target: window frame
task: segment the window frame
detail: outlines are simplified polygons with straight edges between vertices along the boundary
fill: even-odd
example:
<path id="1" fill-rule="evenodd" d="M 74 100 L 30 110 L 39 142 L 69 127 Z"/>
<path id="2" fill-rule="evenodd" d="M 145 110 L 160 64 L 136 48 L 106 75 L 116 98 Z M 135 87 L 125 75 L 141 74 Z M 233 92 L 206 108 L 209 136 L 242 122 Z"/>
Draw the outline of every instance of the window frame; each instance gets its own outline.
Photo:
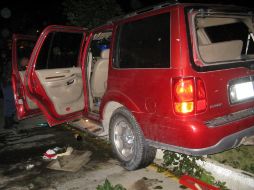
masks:
<path id="1" fill-rule="evenodd" d="M 128 19 L 117 22 L 114 27 L 113 34 L 114 37 L 112 41 L 112 68 L 116 70 L 130 70 L 128 69 L 135 70 L 149 70 L 153 69 L 166 70 L 170 69 L 172 67 L 171 54 L 171 47 L 172 39 L 171 41 L 172 32 L 171 28 L 172 20 L 171 22 L 172 15 L 170 10 L 169 9 L 165 9 L 158 12 L 158 11 L 147 14 L 135 16 Z M 160 67 L 162 68 L 154 67 L 149 67 L 145 68 L 139 67 L 132 67 L 126 68 L 116 67 L 115 63 L 119 58 L 119 52 L 118 54 L 119 48 L 119 41 L 121 32 L 117 31 L 122 28 L 122 25 L 134 22 L 148 18 L 155 16 L 158 16 L 164 14 L 168 14 L 169 18 L 169 63 L 167 67 Z"/>
<path id="2" fill-rule="evenodd" d="M 213 6 L 209 6 L 201 5 L 197 6 L 189 5 L 190 6 L 185 6 L 183 10 L 185 23 L 186 23 L 186 35 L 189 55 L 191 67 L 196 71 L 201 73 L 204 72 L 222 70 L 226 69 L 239 68 L 245 68 L 252 69 L 254 64 L 253 65 L 253 61 L 249 60 L 233 62 L 231 62 L 224 64 L 216 64 L 205 65 L 199 60 L 198 59 L 196 50 L 194 46 L 196 42 L 194 37 L 195 33 L 193 33 L 193 26 L 194 26 L 192 17 L 192 13 L 196 11 L 197 10 L 203 10 L 207 11 L 209 7 L 209 9 L 214 11 L 227 13 L 229 12 L 235 14 L 246 15 L 246 11 L 247 12 L 251 11 L 251 9 L 236 7 L 238 8 L 229 7 Z"/>
<path id="3" fill-rule="evenodd" d="M 70 32 L 54 31 L 56 32 L 49 33 L 46 38 L 50 37 L 51 38 L 49 42 L 49 48 L 48 48 L 46 56 L 47 56 L 45 63 L 45 68 L 39 69 L 36 68 L 36 66 L 39 64 L 37 63 L 36 63 L 35 70 L 41 70 L 56 69 L 60 69 L 76 67 L 81 67 L 80 60 L 80 51 L 83 47 L 82 48 L 82 43 L 84 39 L 84 35 L 83 33 L 75 32 Z M 71 66 L 72 67 L 63 67 L 49 68 L 50 58 L 51 55 L 53 50 L 52 49 L 54 42 L 55 36 L 57 33 L 68 34 L 78 34 L 82 35 L 80 41 L 79 48 L 77 52 L 76 62 L 75 65 Z M 37 62 L 38 60 L 39 55 L 40 57 L 41 50 L 45 44 L 45 40 L 48 40 L 46 39 L 45 39 L 40 50 L 40 53 L 38 55 L 36 62 Z M 51 33 L 51 37 L 50 35 Z M 63 44 L 65 44 L 64 42 Z"/>
<path id="4" fill-rule="evenodd" d="M 215 62 L 206 64 L 204 62 L 200 57 L 198 48 L 197 35 L 195 31 L 195 24 L 194 17 L 195 19 L 197 13 L 201 11 L 201 10 L 206 12 L 208 11 L 208 7 L 207 6 L 186 6 L 184 9 L 185 19 L 186 25 L 186 29 L 188 44 L 190 57 L 190 61 L 193 69 L 198 72 L 203 72 L 219 70 L 235 68 L 241 67 L 244 68 L 252 68 L 253 63 L 253 59 L 244 60 L 237 59 L 239 60 L 232 60 L 219 62 Z M 212 11 L 210 13 L 223 15 L 250 16 L 244 8 L 244 10 L 240 9 L 225 8 L 217 7 L 209 7 Z"/>

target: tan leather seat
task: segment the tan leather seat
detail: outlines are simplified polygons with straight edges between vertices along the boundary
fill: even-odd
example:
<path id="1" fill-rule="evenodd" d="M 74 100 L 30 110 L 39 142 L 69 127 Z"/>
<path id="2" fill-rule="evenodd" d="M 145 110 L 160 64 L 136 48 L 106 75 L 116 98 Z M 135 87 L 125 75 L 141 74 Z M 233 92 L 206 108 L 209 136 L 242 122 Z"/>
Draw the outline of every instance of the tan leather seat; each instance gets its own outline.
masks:
<path id="1" fill-rule="evenodd" d="M 211 44 L 211 42 L 209 38 L 203 28 L 202 29 L 198 29 L 197 32 L 198 41 L 199 45 L 204 45 Z"/>
<path id="2" fill-rule="evenodd" d="M 101 52 L 101 58 L 98 59 L 94 66 L 93 73 L 91 79 L 91 88 L 93 97 L 100 98 L 103 96 L 106 90 L 107 86 L 108 71 L 109 61 L 109 49 L 106 49 Z"/>
<path id="3" fill-rule="evenodd" d="M 213 43 L 205 45 L 201 45 L 199 46 L 199 50 L 201 57 L 204 61 L 210 63 L 208 62 L 227 61 L 238 59 L 240 59 L 242 49 L 243 45 L 243 41 L 239 40 L 231 40 L 233 41 L 228 41 Z"/>

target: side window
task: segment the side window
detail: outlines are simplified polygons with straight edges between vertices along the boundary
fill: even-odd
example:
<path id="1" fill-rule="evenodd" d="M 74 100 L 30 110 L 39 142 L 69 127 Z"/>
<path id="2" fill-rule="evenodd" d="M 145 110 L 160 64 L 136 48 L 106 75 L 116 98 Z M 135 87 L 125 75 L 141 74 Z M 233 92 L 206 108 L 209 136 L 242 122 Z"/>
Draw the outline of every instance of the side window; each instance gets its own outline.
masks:
<path id="1" fill-rule="evenodd" d="M 101 52 L 106 49 L 109 49 L 111 40 L 112 31 L 102 31 L 104 32 L 95 33 L 92 40 L 90 44 L 90 50 L 94 58 L 95 57 L 99 57 L 101 56 Z"/>
<path id="2" fill-rule="evenodd" d="M 114 67 L 119 68 L 169 68 L 170 64 L 170 16 L 168 12 L 164 14 L 156 15 L 135 21 L 122 24 L 118 27 L 117 31 L 117 35 L 114 54 Z"/>
<path id="3" fill-rule="evenodd" d="M 45 40 L 43 46 L 42 46 L 37 59 L 36 66 L 35 65 L 36 69 L 36 70 L 47 69 L 48 65 L 48 57 L 50 50 L 50 45 L 53 39 L 53 33 L 50 33 Z"/>
<path id="4" fill-rule="evenodd" d="M 36 65 L 36 70 L 45 69 L 66 68 L 70 67 L 77 66 L 78 62 L 79 53 L 82 39 L 83 38 L 83 34 L 79 33 L 69 33 L 59 32 L 56 32 L 49 34 L 42 47 L 39 54 Z"/>

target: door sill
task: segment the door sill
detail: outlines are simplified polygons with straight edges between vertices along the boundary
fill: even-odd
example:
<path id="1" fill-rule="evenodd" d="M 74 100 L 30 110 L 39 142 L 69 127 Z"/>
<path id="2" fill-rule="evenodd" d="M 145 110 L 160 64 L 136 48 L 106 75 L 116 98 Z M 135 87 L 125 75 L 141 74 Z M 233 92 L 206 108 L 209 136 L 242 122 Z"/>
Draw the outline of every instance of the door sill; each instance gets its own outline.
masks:
<path id="1" fill-rule="evenodd" d="M 104 130 L 101 124 L 101 123 L 98 122 L 91 119 L 89 119 L 85 117 L 82 118 L 71 122 L 70 121 L 70 125 L 71 125 L 76 128 L 82 131 L 88 132 L 88 133 L 96 136 L 100 136 L 100 134 L 104 132 Z"/>

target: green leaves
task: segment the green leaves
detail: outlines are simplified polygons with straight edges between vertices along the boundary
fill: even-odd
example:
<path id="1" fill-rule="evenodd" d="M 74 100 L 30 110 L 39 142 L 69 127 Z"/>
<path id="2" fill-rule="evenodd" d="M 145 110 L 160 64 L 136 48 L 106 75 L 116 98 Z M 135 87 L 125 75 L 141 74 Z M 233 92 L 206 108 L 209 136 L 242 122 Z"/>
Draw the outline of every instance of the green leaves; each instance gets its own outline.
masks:
<path id="1" fill-rule="evenodd" d="M 209 184 L 214 185 L 220 187 L 220 189 L 225 190 L 228 188 L 224 185 L 227 184 L 224 182 L 216 181 L 214 177 L 208 172 L 198 165 L 197 162 L 199 160 L 204 161 L 203 157 L 197 156 L 191 156 L 183 154 L 173 152 L 165 150 L 163 158 L 164 160 L 163 164 L 164 168 L 170 168 L 176 176 L 181 176 L 185 174 L 186 174 L 201 180 Z"/>
<path id="2" fill-rule="evenodd" d="M 180 176 L 184 174 L 193 175 L 191 176 L 196 176 L 200 177 L 201 176 L 201 172 L 200 168 L 197 164 L 196 161 L 198 160 L 202 160 L 202 157 L 198 157 L 190 156 L 184 154 L 180 154 L 168 151 L 164 151 L 164 158 L 163 156 L 164 161 L 163 165 L 167 167 L 168 166 L 173 169 L 174 173 L 178 176 Z"/>
<path id="3" fill-rule="evenodd" d="M 111 185 L 111 183 L 107 180 L 109 179 L 106 179 L 103 185 L 100 185 L 95 189 L 100 190 L 126 190 L 122 185 L 118 184 L 115 186 Z"/>

